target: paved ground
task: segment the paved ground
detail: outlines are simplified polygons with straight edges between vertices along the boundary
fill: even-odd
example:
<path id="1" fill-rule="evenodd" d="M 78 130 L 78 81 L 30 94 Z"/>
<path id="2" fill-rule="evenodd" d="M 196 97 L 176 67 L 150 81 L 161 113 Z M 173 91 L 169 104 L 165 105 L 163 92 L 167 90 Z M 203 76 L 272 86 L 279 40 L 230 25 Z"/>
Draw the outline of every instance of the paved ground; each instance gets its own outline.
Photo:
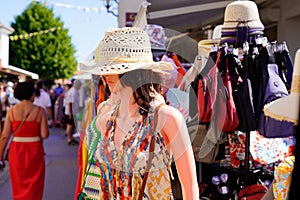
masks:
<path id="1" fill-rule="evenodd" d="M 51 132 L 50 137 L 44 141 L 46 166 L 46 176 L 44 193 L 43 200 L 70 200 L 74 199 L 75 190 L 77 177 L 77 172 L 78 168 L 77 163 L 77 156 L 78 146 L 68 146 L 66 137 L 64 134 L 65 130 L 61 128 L 51 128 L 50 130 Z M 6 167 L 4 171 L 0 172 L 0 200 L 12 200 L 11 189 L 11 185 L 9 175 L 9 167 Z"/>

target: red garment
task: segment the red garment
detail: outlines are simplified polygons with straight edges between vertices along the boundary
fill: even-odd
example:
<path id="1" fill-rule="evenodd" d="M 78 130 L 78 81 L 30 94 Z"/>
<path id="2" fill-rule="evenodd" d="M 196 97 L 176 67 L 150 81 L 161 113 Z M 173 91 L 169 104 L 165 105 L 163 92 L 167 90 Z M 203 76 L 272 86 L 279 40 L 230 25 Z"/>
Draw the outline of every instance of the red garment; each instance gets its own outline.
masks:
<path id="1" fill-rule="evenodd" d="M 186 70 L 182 65 L 177 56 L 175 53 L 172 53 L 172 58 L 174 62 L 177 67 L 178 74 L 176 82 L 176 86 L 179 86 L 186 72 Z"/>
<path id="2" fill-rule="evenodd" d="M 82 174 L 86 172 L 84 171 L 83 170 L 83 166 L 82 151 L 83 139 L 80 139 L 80 144 L 78 150 L 78 157 L 77 155 L 78 161 L 78 171 L 76 187 L 75 192 L 75 196 L 74 200 L 77 200 L 79 195 L 80 195 L 82 186 Z M 84 127 L 83 132 L 85 132 L 85 128 Z"/>
<path id="3" fill-rule="evenodd" d="M 41 141 L 33 142 L 18 142 L 12 141 L 9 149 L 9 153 L 8 157 L 10 170 L 10 175 L 12 186 L 12 192 L 14 200 L 23 200 L 27 199 L 34 200 L 41 200 L 43 196 L 44 185 L 45 175 L 45 169 L 44 150 L 43 145 Z M 34 121 L 25 121 L 17 131 L 18 132 L 14 133 L 21 121 L 15 121 L 13 111 L 12 109 L 12 131 L 14 134 L 14 137 L 33 137 L 40 136 L 40 122 L 36 121 L 41 109 L 42 108 L 38 107 L 38 111 Z"/>

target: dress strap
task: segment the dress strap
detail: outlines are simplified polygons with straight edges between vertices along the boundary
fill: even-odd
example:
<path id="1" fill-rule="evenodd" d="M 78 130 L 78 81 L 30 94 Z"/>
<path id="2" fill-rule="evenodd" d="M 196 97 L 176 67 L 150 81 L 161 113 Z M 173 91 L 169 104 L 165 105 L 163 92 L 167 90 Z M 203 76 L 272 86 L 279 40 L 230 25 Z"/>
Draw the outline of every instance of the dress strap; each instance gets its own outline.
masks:
<path id="1" fill-rule="evenodd" d="M 13 109 L 13 105 L 11 108 L 12 117 L 12 121 L 15 121 L 14 116 Z"/>
<path id="2" fill-rule="evenodd" d="M 42 107 L 38 106 L 38 110 L 35 118 L 34 121 L 36 121 L 38 117 L 40 112 L 40 108 Z"/>
<path id="3" fill-rule="evenodd" d="M 117 115 L 118 110 L 120 103 L 119 101 L 115 106 L 114 105 L 113 111 L 109 120 L 107 121 L 106 128 L 107 131 L 110 130 L 113 125 L 115 121 L 115 119 Z"/>

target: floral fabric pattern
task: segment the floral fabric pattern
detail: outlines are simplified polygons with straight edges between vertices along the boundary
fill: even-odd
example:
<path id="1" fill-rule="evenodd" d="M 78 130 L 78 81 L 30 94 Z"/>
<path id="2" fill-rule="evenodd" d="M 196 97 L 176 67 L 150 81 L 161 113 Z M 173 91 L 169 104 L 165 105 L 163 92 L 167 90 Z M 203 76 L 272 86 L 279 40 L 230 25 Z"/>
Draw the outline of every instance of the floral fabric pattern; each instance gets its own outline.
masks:
<path id="1" fill-rule="evenodd" d="M 288 194 L 292 176 L 291 177 L 294 166 L 295 158 L 294 156 L 289 156 L 275 168 L 274 175 L 275 181 L 273 185 L 273 190 L 275 199 L 282 200 L 288 199 Z"/>
<path id="2" fill-rule="evenodd" d="M 294 137 L 293 136 L 282 138 L 266 138 L 263 136 L 257 131 L 252 131 L 250 135 L 250 151 L 252 156 L 255 161 L 261 163 L 262 165 L 266 165 L 271 163 L 275 163 L 279 161 L 283 161 L 286 157 L 293 155 L 293 153 L 296 141 Z"/>

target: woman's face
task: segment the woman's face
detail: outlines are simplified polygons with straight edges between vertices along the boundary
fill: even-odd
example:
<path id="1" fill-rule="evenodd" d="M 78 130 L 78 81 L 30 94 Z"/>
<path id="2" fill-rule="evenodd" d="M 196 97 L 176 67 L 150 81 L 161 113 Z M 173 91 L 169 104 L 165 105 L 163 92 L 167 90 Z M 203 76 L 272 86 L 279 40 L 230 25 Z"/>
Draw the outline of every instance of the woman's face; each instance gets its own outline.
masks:
<path id="1" fill-rule="evenodd" d="M 120 79 L 118 74 L 114 75 L 105 75 L 103 76 L 107 85 L 108 85 L 109 89 L 111 92 L 115 92 L 119 90 L 122 86 L 121 87 Z"/>

